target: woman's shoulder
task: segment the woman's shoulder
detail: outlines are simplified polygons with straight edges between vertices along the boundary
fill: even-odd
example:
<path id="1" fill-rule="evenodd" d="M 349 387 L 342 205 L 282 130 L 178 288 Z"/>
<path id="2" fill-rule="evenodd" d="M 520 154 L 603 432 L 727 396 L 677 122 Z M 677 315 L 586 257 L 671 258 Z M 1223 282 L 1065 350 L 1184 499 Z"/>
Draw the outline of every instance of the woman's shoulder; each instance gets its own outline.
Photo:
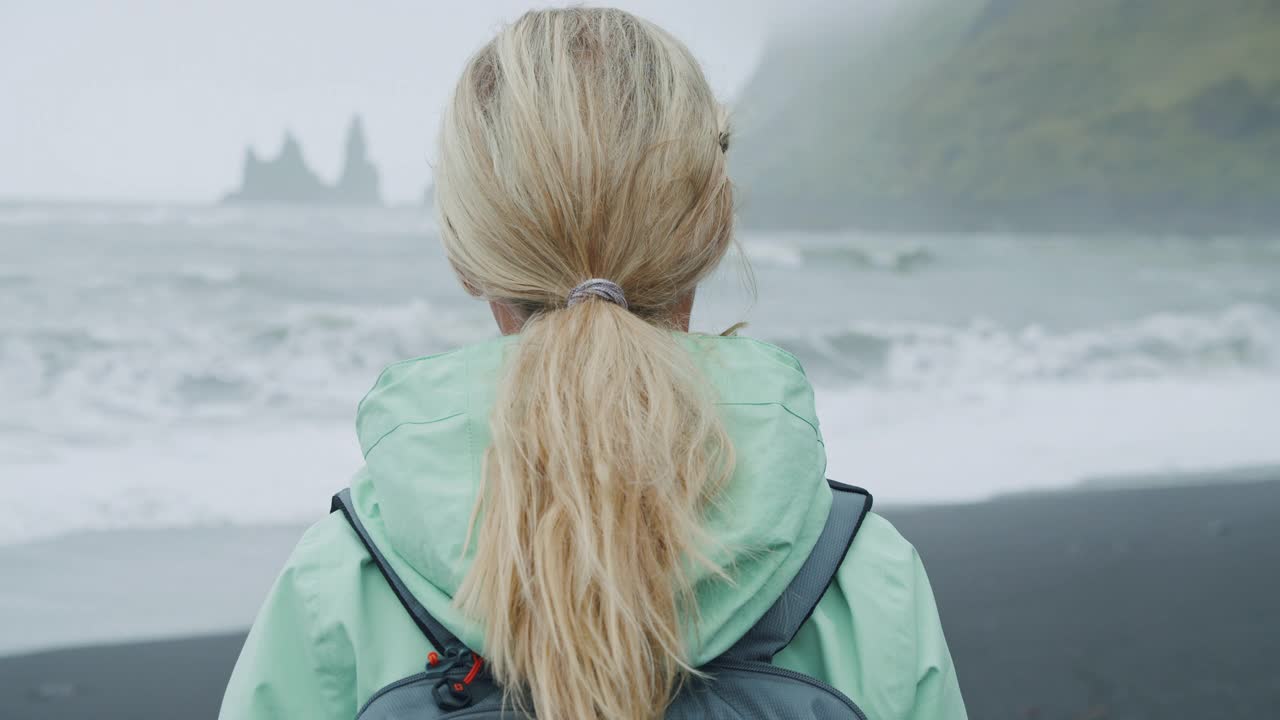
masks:
<path id="1" fill-rule="evenodd" d="M 929 640 L 920 635 L 936 632 L 920 622 L 922 608 L 933 608 L 933 600 L 917 551 L 886 518 L 874 512 L 868 513 L 834 580 L 795 640 L 776 657 L 777 664 L 821 678 L 855 700 L 870 717 L 897 718 L 908 717 L 916 695 L 918 648 Z"/>
<path id="2" fill-rule="evenodd" d="M 372 563 L 362 544 L 342 515 L 336 512 L 316 522 L 303 533 L 267 597 L 250 632 L 224 696 L 222 718 L 307 717 L 352 717 L 356 708 L 381 687 L 420 670 L 427 651 L 426 642 Z"/>
<path id="3" fill-rule="evenodd" d="M 837 575 L 837 581 L 887 581 L 902 580 L 914 574 L 916 566 L 920 561 L 916 549 L 887 518 L 873 511 L 868 513 Z"/>
<path id="4" fill-rule="evenodd" d="M 364 575 L 368 557 L 359 540 L 340 513 L 333 513 L 314 523 L 304 531 L 280 572 L 274 592 L 296 598 L 298 621 L 307 624 L 310 636 L 320 643 L 326 643 L 333 637 L 349 634 L 350 599 L 361 594 L 360 588 L 366 581 Z"/>
<path id="5" fill-rule="evenodd" d="M 834 612 L 848 613 L 856 625 L 883 629 L 887 632 L 875 632 L 881 651 L 898 645 L 892 638 L 904 638 L 914 630 L 914 613 L 910 610 L 919 602 L 921 593 L 931 596 L 921 559 L 916 549 L 887 518 L 875 512 L 869 512 L 822 602 Z"/>
<path id="6" fill-rule="evenodd" d="M 332 648 L 333 670 L 347 672 L 356 667 L 360 668 L 353 691 L 358 705 L 383 686 L 419 670 L 428 649 L 427 643 L 374 564 L 359 538 L 341 513 L 335 512 L 316 522 L 306 530 L 282 571 L 281 580 L 290 582 L 303 604 L 314 643 Z"/>
<path id="7" fill-rule="evenodd" d="M 309 604 L 322 604 L 333 596 L 329 591 L 335 584 L 348 584 L 360 581 L 367 555 L 358 538 L 340 513 L 334 512 L 315 522 L 304 531 L 281 570 L 280 581 L 290 583 Z"/>

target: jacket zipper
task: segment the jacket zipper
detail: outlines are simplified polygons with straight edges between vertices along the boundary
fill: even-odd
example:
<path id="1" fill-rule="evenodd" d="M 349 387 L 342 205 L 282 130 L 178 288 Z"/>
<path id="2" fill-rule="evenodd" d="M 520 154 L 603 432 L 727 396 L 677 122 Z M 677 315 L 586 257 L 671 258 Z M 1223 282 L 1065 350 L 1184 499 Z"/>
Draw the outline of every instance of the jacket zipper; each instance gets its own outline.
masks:
<path id="1" fill-rule="evenodd" d="M 867 716 L 850 698 L 834 687 L 824 682 L 810 676 L 762 662 L 747 662 L 722 659 L 708 664 L 706 670 L 713 670 L 717 667 L 769 674 L 785 677 L 802 682 L 826 691 L 840 700 L 850 708 L 859 720 L 868 720 Z"/>

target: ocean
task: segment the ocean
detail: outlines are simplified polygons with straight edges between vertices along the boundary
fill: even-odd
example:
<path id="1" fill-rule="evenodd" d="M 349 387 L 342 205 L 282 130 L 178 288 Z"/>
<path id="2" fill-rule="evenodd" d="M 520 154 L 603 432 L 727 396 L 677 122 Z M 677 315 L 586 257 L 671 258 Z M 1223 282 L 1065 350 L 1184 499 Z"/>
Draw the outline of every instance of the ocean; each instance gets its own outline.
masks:
<path id="1" fill-rule="evenodd" d="M 497 331 L 485 305 L 463 293 L 445 262 L 430 215 L 422 209 L 343 211 L 226 208 L 13 205 L 0 206 L 0 505 L 0 545 L 90 529 L 296 523 L 318 518 L 361 461 L 353 430 L 354 408 L 384 365 L 493 337 Z M 1065 486 L 1098 476 L 1214 470 L 1280 463 L 1280 238 L 1100 237 L 973 235 L 780 234 L 742 230 L 741 248 L 699 292 L 693 329 L 715 333 L 740 320 L 750 323 L 743 332 L 794 352 L 814 382 L 831 477 L 869 487 L 881 503 L 951 502 Z"/>

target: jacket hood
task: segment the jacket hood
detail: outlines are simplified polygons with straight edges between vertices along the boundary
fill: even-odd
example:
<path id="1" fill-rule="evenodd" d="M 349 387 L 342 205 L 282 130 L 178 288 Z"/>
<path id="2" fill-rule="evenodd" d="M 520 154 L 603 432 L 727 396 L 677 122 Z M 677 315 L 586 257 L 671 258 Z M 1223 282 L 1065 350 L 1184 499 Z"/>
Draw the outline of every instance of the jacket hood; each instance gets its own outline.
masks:
<path id="1" fill-rule="evenodd" d="M 734 579 L 731 584 L 700 568 L 694 578 L 700 618 L 686 627 L 694 664 L 701 665 L 722 653 L 758 620 L 798 572 L 821 532 L 832 498 L 825 482 L 825 452 L 815 413 L 812 389 L 797 359 L 779 348 L 747 338 L 680 334 L 680 338 L 715 389 L 737 456 L 736 470 L 707 519 L 707 529 L 724 550 L 713 558 Z M 463 551 L 479 484 L 482 454 L 491 440 L 488 421 L 505 353 L 520 339 L 513 335 L 433 356 L 396 363 L 384 371 L 357 410 L 357 434 L 366 463 L 353 480 L 352 496 L 361 519 L 402 580 L 426 608 L 473 649 L 484 652 L 484 629 L 453 606 L 452 597 L 472 561 Z"/>

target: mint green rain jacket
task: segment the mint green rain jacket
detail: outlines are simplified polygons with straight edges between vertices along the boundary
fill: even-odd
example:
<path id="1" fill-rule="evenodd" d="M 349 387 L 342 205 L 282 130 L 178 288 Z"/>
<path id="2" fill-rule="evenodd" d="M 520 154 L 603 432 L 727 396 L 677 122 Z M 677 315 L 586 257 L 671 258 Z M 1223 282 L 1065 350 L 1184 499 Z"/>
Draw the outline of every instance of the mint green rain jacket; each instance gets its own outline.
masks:
<path id="1" fill-rule="evenodd" d="M 484 627 L 463 617 L 450 601 L 470 563 L 463 550 L 489 433 L 488 418 L 504 350 L 518 335 L 393 365 L 384 371 L 357 411 L 357 433 L 366 463 L 351 482 L 357 513 L 398 574 L 423 605 L 471 648 L 484 652 Z M 735 580 L 731 585 L 704 572 L 696 586 L 701 620 L 687 632 L 695 665 L 725 652 L 771 606 L 801 567 L 824 525 L 832 497 L 825 480 L 826 459 L 811 387 L 798 361 L 783 350 L 748 338 L 690 335 L 681 337 L 719 393 L 724 418 L 736 448 L 738 465 L 707 527 L 727 550 L 719 560 Z M 430 648 L 339 512 L 307 529 L 270 592 L 247 639 L 225 693 L 220 717 L 226 720 L 291 718 L 351 720 L 370 695 L 389 683 L 421 671 Z M 917 552 L 885 519 L 873 513 L 867 517 L 831 587 L 792 643 L 774 658 L 776 665 L 818 677 L 851 697 L 872 720 L 962 720 L 967 716 L 928 580 Z M 838 480 L 876 487 L 876 479 L 845 477 Z"/>

